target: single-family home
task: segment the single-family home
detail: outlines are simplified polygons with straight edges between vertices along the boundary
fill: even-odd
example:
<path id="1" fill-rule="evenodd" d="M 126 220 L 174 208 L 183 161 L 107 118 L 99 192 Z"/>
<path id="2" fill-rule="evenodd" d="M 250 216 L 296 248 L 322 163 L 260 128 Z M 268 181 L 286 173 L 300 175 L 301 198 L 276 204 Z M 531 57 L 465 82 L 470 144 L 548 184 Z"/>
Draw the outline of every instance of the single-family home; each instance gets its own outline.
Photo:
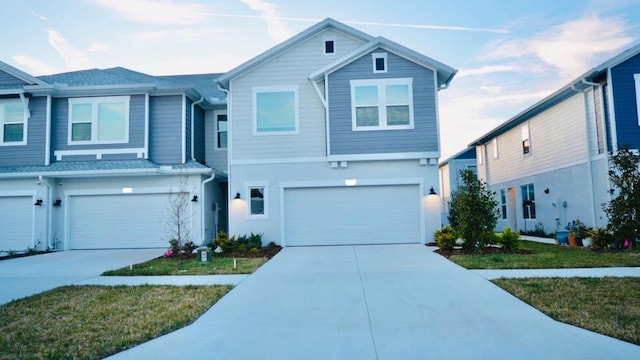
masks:
<path id="1" fill-rule="evenodd" d="M 187 214 L 181 214 L 193 241 L 199 243 L 214 236 L 217 228 L 226 228 L 226 95 L 217 89 L 214 81 L 220 74 L 172 76 L 151 76 L 123 68 L 95 69 L 35 77 L 0 61 L 0 215 L 0 251 L 23 251 L 27 249 L 86 249 L 167 247 L 175 211 L 170 202 L 171 197 L 181 198 Z"/>
<path id="2" fill-rule="evenodd" d="M 439 186 L 437 163 L 440 156 L 438 122 L 438 92 L 448 86 L 456 72 L 453 68 L 382 37 L 373 37 L 329 17 L 217 78 L 219 85 L 228 92 L 229 175 L 229 230 L 231 234 L 264 233 L 264 241 L 273 241 L 284 246 L 401 243 L 424 243 L 440 225 L 439 197 L 432 195 Z"/>
<path id="3" fill-rule="evenodd" d="M 449 224 L 448 219 L 451 205 L 452 197 L 456 192 L 458 188 L 462 183 L 460 172 L 464 170 L 471 170 L 476 171 L 476 148 L 471 146 L 459 152 L 440 162 L 439 166 L 440 186 L 440 197 L 442 201 L 441 205 L 442 213 L 441 226 Z"/>
<path id="4" fill-rule="evenodd" d="M 589 226 L 602 227 L 608 222 L 601 205 L 610 200 L 608 174 L 610 168 L 609 154 L 626 145 L 633 149 L 640 149 L 640 45 L 636 45 L 583 74 L 560 89 L 482 136 L 469 145 L 476 147 L 478 176 L 487 182 L 491 190 L 496 192 L 500 212 L 498 228 L 509 227 L 520 230 L 532 230 L 542 228 L 548 233 L 565 228 L 569 222 L 579 220 Z"/>

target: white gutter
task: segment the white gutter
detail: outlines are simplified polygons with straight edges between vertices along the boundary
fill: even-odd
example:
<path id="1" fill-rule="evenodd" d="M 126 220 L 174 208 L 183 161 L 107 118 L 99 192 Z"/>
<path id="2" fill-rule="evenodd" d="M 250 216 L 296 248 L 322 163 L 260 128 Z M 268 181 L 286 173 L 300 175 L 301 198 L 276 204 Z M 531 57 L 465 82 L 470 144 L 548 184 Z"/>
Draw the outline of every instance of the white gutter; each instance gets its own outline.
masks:
<path id="1" fill-rule="evenodd" d="M 212 171 L 212 172 L 211 176 L 203 181 L 201 185 L 201 220 L 201 236 L 202 240 L 201 244 L 204 245 L 205 243 L 205 209 L 206 211 L 205 205 L 206 203 L 205 198 L 206 200 L 205 184 L 209 183 L 215 179 L 215 171 Z M 216 235 L 218 234 L 214 234 L 214 236 Z"/>
<path id="2" fill-rule="evenodd" d="M 47 222 L 46 239 L 47 251 L 53 248 L 51 243 L 52 223 L 52 189 L 48 181 L 45 181 L 43 175 L 38 175 L 38 179 L 40 183 L 44 183 L 47 188 Z"/>
<path id="3" fill-rule="evenodd" d="M 191 137 L 191 160 L 196 161 L 195 156 L 194 149 L 195 151 L 195 146 L 194 142 L 195 138 L 194 134 L 195 134 L 194 128 L 194 124 L 195 118 L 194 113 L 195 105 L 196 105 L 204 101 L 204 97 L 201 97 L 198 101 L 194 102 L 192 102 L 191 107 Z"/>

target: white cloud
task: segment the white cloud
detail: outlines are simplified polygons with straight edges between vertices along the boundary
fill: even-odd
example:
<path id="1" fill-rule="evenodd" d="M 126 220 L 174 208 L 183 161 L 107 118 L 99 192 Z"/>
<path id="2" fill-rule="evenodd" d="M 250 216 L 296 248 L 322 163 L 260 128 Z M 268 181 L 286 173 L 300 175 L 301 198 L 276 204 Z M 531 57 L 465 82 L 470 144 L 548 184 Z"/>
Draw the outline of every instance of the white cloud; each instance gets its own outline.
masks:
<path id="1" fill-rule="evenodd" d="M 86 69 L 91 67 L 91 64 L 85 53 L 75 47 L 70 43 L 67 40 L 61 33 L 55 30 L 48 30 L 48 39 L 49 43 L 58 53 L 65 63 L 67 69 L 72 70 Z"/>
<path id="2" fill-rule="evenodd" d="M 460 69 L 456 75 L 456 79 L 458 79 L 469 76 L 479 75 L 483 75 L 502 72 L 516 72 L 522 70 L 518 66 L 512 65 L 489 65 L 478 68 L 468 69 Z"/>
<path id="3" fill-rule="evenodd" d="M 212 35 L 223 33 L 227 31 L 221 30 L 207 30 L 185 29 L 172 29 L 170 30 L 166 30 L 146 32 L 136 33 L 128 35 L 125 35 L 126 38 L 134 40 L 145 41 L 156 41 L 179 40 L 185 40 L 202 39 Z"/>
<path id="4" fill-rule="evenodd" d="M 90 52 L 97 52 L 102 53 L 109 52 L 113 49 L 108 45 L 99 43 L 92 43 L 89 49 L 87 50 Z"/>
<path id="5" fill-rule="evenodd" d="M 118 13 L 128 20 L 134 22 L 155 25 L 190 25 L 202 22 L 206 17 L 206 6 L 199 4 L 166 0 L 128 0 L 124 1 L 110 0 L 93 0 L 96 4 L 114 12 Z"/>
<path id="6" fill-rule="evenodd" d="M 277 42 L 281 42 L 292 36 L 291 31 L 286 26 L 284 20 L 280 15 L 276 5 L 267 2 L 262 0 L 240 0 L 253 10 L 259 11 L 266 22 L 268 28 L 267 30 L 270 36 Z"/>
<path id="7" fill-rule="evenodd" d="M 17 67 L 24 69 L 28 73 L 35 76 L 52 74 L 58 72 L 58 70 L 45 61 L 25 55 L 16 55 L 12 56 L 14 62 L 20 66 Z"/>
<path id="8" fill-rule="evenodd" d="M 625 20 L 618 18 L 609 18 L 594 16 L 590 16 L 563 23 L 529 38 L 508 40 L 498 44 L 488 52 L 487 59 L 510 59 L 514 58 L 523 59 L 533 56 L 536 60 L 554 68 L 567 81 L 589 69 L 594 60 L 598 59 L 603 55 L 618 50 L 635 41 L 632 37 L 627 35 L 628 25 Z"/>

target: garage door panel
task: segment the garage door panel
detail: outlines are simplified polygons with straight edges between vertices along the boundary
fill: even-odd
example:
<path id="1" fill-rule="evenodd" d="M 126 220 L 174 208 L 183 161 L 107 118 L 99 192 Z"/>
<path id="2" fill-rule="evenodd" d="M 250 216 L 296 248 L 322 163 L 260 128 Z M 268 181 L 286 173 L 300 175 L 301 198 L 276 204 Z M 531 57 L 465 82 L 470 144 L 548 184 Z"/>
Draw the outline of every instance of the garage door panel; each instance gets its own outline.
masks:
<path id="1" fill-rule="evenodd" d="M 33 214 L 34 208 L 32 196 L 11 196 L 9 197 L 0 197 L 0 226 L 0 250 L 6 251 L 10 250 L 21 251 L 33 246 L 33 237 L 32 233 L 33 221 Z"/>
<path id="2" fill-rule="evenodd" d="M 71 215 L 69 219 L 70 241 L 73 249 L 132 248 L 144 248 L 167 247 L 169 243 L 165 240 L 167 227 L 164 225 L 167 219 L 168 207 L 168 196 L 164 194 L 120 194 L 110 195 L 71 196 Z"/>
<path id="3" fill-rule="evenodd" d="M 285 189 L 285 236 L 287 245 L 325 245 L 356 244 L 419 243 L 420 223 L 420 204 L 419 187 L 415 185 L 398 185 L 394 186 L 382 186 Z"/>

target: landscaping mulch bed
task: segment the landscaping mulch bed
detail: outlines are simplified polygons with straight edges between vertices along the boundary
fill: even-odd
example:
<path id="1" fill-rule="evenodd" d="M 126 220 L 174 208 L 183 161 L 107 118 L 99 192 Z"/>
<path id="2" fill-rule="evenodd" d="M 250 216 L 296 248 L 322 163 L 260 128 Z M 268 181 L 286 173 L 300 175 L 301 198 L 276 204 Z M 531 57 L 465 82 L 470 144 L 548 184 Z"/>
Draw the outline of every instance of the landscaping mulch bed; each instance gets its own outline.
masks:
<path id="1" fill-rule="evenodd" d="M 448 258 L 453 255 L 471 255 L 494 254 L 519 254 L 528 255 L 534 252 L 526 249 L 522 249 L 515 251 L 510 249 L 506 249 L 498 247 L 487 247 L 481 250 L 479 249 L 463 249 L 463 248 L 451 250 L 436 249 L 435 252 L 443 256 Z"/>
<path id="2" fill-rule="evenodd" d="M 53 251 L 36 251 L 34 252 L 26 252 L 4 255 L 0 256 L 0 261 L 12 259 L 25 257 L 32 256 L 49 253 Z"/>

